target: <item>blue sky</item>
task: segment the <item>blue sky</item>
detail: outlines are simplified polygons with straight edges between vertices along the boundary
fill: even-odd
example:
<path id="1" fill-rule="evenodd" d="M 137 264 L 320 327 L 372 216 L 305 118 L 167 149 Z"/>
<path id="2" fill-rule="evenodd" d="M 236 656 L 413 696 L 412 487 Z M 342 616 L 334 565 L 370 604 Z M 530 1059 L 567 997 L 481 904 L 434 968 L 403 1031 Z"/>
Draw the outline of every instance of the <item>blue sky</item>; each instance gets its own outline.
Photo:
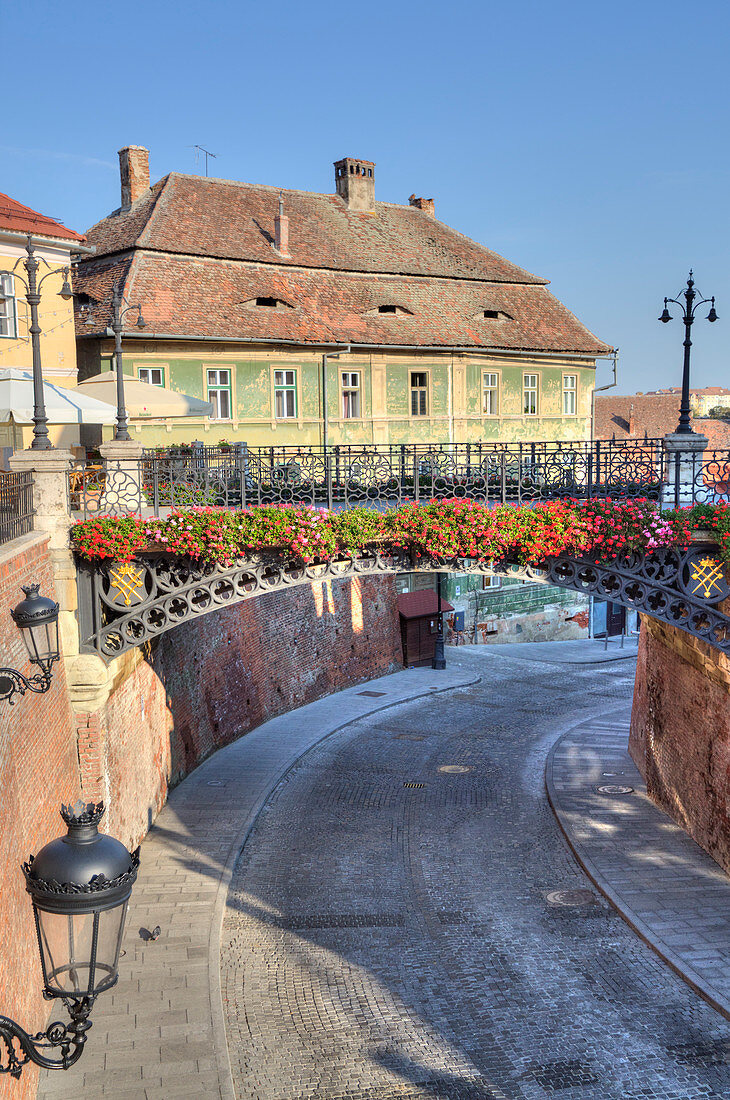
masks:
<path id="1" fill-rule="evenodd" d="M 681 324 L 658 325 L 663 296 L 678 293 L 692 265 L 701 292 L 716 295 L 719 324 L 697 323 L 694 330 L 693 385 L 730 384 L 730 267 L 728 259 L 730 168 L 728 72 L 730 5 L 711 0 L 693 9 L 677 2 L 502 2 L 462 0 L 350 4 L 321 0 L 269 4 L 151 0 L 121 4 L 36 0 L 28 4 L 0 0 L 4 89 L 14 89 L 0 134 L 0 190 L 82 231 L 119 204 L 117 150 L 128 143 L 148 146 L 153 181 L 171 170 L 202 173 L 191 146 L 198 142 L 217 154 L 210 175 L 319 191 L 334 190 L 332 161 L 349 154 L 377 161 L 377 198 L 404 203 L 412 192 L 435 199 L 438 217 L 529 270 L 549 278 L 553 290 L 600 338 L 620 347 L 619 393 L 681 383 Z M 610 369 L 603 365 L 597 383 L 609 382 Z"/>

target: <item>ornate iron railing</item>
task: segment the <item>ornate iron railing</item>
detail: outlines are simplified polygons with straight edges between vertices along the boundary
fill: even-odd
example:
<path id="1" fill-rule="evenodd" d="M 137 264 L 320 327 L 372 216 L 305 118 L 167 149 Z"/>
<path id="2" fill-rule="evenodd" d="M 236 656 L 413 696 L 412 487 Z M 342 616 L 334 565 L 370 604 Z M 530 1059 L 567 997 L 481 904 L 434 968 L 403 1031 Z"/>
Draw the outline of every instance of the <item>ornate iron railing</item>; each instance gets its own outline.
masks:
<path id="1" fill-rule="evenodd" d="M 339 510 L 357 506 L 388 508 L 408 502 L 463 496 L 486 504 L 523 503 L 567 497 L 583 499 L 597 497 L 662 497 L 672 474 L 661 439 L 638 442 L 601 441 L 449 444 L 439 445 L 418 444 L 315 447 L 250 447 L 238 443 L 229 449 L 200 447 L 185 451 L 149 451 L 138 461 L 123 461 L 97 468 L 74 470 L 71 475 L 71 509 L 83 515 L 141 513 L 154 516 L 169 508 L 202 505 L 238 508 L 259 504 L 302 504 Z M 696 499 L 716 497 L 715 490 L 708 494 L 707 471 L 700 462 L 694 470 Z M 712 459 L 718 477 L 730 468 L 730 451 Z"/>
<path id="2" fill-rule="evenodd" d="M 633 554 L 606 562 L 563 556 L 535 566 L 502 561 L 489 562 L 463 558 L 439 559 L 415 555 L 403 550 L 378 548 L 324 563 L 304 566 L 274 552 L 255 552 L 230 567 L 157 553 L 144 554 L 132 562 L 78 561 L 79 622 L 82 650 L 95 651 L 108 660 L 169 630 L 179 624 L 264 593 L 318 581 L 417 571 L 441 571 L 515 576 L 526 581 L 540 581 L 623 604 L 681 629 L 730 654 L 730 619 L 716 608 L 730 592 L 715 544 L 695 544 L 687 551 L 662 549 L 646 555 Z"/>
<path id="3" fill-rule="evenodd" d="M 0 545 L 33 530 L 33 478 L 31 470 L 18 472 L 0 472 Z"/>

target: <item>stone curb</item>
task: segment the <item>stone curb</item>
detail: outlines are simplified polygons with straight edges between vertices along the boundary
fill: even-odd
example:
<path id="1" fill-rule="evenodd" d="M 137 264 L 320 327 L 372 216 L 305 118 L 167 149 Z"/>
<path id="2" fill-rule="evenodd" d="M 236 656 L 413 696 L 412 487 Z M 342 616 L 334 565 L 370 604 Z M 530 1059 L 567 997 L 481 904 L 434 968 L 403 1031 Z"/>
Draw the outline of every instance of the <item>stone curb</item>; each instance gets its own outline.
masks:
<path id="1" fill-rule="evenodd" d="M 716 1011 L 730 1020 L 730 1001 L 719 997 L 717 993 L 693 967 L 655 934 L 598 869 L 582 844 L 573 835 L 570 817 L 562 806 L 555 785 L 553 775 L 555 755 L 563 740 L 572 733 L 573 729 L 565 731 L 549 749 L 545 767 L 545 785 L 549 803 L 558 824 L 571 850 L 582 868 L 598 890 L 646 945 L 652 949 L 667 965 Z M 595 718 L 608 715 L 613 716 L 613 710 L 606 710 Z"/>
<path id="2" fill-rule="evenodd" d="M 230 884 L 235 866 L 260 813 L 276 788 L 291 770 L 311 751 L 327 739 L 363 718 L 421 698 L 473 685 L 482 679 L 477 675 L 466 675 L 458 682 L 442 687 L 431 687 L 419 690 L 398 700 L 376 704 L 324 731 L 319 737 L 289 759 L 270 779 L 267 786 L 249 812 L 240 830 L 230 847 L 221 875 L 212 913 L 209 943 L 209 970 L 211 1011 L 221 1095 L 226 1100 L 236 1100 L 225 1025 L 220 974 L 220 957 L 222 930 Z M 384 677 L 367 683 L 370 687 L 388 678 Z M 295 710 L 286 716 L 297 714 Z"/>

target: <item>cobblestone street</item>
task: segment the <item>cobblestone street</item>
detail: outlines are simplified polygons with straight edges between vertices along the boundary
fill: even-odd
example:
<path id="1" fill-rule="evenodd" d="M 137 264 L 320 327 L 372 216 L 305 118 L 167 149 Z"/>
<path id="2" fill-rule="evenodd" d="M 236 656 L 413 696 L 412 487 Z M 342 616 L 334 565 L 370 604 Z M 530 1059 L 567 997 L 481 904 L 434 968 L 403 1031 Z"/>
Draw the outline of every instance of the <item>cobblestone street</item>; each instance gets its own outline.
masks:
<path id="1" fill-rule="evenodd" d="M 238 1100 L 398 1100 L 437 1097 L 447 1100 L 543 1100 L 547 1096 L 586 1100 L 688 1100 L 730 1097 L 730 1024 L 703 1001 L 641 941 L 591 884 L 574 859 L 547 803 L 543 774 L 549 749 L 564 731 L 601 716 L 602 726 L 627 725 L 635 667 L 632 657 L 599 665 L 519 658 L 461 651 L 459 665 L 482 676 L 475 685 L 408 703 L 357 721 L 307 753 L 268 799 L 243 850 L 232 881 L 223 928 L 221 974 L 234 1083 Z"/>

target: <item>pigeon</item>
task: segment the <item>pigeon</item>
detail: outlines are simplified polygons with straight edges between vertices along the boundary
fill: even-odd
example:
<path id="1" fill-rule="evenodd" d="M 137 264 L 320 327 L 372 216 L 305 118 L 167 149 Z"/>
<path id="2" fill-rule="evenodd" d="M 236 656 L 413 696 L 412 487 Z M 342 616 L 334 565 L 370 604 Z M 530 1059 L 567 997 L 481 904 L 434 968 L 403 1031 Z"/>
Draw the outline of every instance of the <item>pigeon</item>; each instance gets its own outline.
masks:
<path id="1" fill-rule="evenodd" d="M 160 936 L 161 932 L 161 928 L 158 924 L 151 932 L 149 935 L 149 940 L 156 940 Z"/>

